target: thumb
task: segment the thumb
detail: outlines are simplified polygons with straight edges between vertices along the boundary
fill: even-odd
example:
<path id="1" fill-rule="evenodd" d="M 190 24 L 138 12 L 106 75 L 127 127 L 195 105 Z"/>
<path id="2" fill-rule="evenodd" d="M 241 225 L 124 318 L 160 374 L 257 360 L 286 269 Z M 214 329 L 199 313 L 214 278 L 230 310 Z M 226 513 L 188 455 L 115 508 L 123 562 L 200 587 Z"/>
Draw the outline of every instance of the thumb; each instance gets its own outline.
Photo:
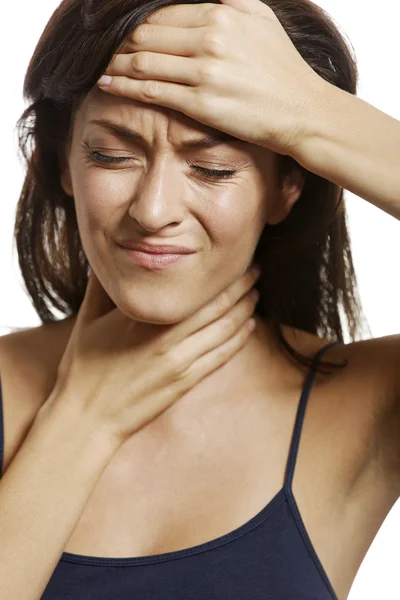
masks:
<path id="1" fill-rule="evenodd" d="M 115 305 L 104 289 L 94 272 L 91 269 L 90 272 L 84 298 L 81 305 L 72 331 L 62 357 L 59 363 L 57 373 L 57 382 L 53 391 L 61 389 L 68 374 L 71 362 L 74 352 L 75 343 L 79 340 L 81 333 L 90 322 L 100 317 L 114 309 Z M 50 405 L 50 397 L 47 405 Z"/>
<path id="2" fill-rule="evenodd" d="M 94 271 L 90 268 L 90 272 L 84 298 L 79 311 L 77 319 L 82 323 L 87 323 L 106 314 L 115 308 L 116 306 L 101 284 Z"/>
<path id="3" fill-rule="evenodd" d="M 242 12 L 248 14 L 258 16 L 264 18 L 271 16 L 272 9 L 262 0 L 220 0 L 221 4 L 229 6 Z"/>

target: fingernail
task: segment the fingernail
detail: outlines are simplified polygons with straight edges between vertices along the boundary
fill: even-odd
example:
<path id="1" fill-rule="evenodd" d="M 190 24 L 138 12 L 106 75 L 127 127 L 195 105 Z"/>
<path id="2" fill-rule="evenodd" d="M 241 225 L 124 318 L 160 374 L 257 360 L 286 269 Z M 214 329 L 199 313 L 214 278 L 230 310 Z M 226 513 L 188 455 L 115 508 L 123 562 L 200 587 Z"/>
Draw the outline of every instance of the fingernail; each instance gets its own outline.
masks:
<path id="1" fill-rule="evenodd" d="M 250 293 L 250 297 L 255 301 L 257 302 L 259 299 L 260 295 L 257 289 L 254 288 Z"/>
<path id="2" fill-rule="evenodd" d="M 112 81 L 112 77 L 107 75 L 104 75 L 97 81 L 98 85 L 104 86 L 108 86 L 111 82 Z"/>
<path id="3" fill-rule="evenodd" d="M 248 330 L 251 332 L 255 329 L 256 325 L 256 320 L 253 318 L 251 318 L 247 323 Z"/>

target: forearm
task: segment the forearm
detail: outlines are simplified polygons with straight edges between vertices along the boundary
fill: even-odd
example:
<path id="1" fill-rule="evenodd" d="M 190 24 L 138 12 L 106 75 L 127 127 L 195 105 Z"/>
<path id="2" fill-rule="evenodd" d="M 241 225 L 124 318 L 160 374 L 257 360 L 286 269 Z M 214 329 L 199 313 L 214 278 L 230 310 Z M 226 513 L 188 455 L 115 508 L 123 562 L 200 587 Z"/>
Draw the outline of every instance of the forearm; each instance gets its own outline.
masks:
<path id="1" fill-rule="evenodd" d="M 9 466 L 0 482 L 0 596 L 2 600 L 36 600 L 40 598 L 57 564 L 67 542 L 81 515 L 94 487 L 116 450 L 110 440 L 85 424 L 64 414 L 51 416 L 35 421 L 21 448 Z"/>
<path id="2" fill-rule="evenodd" d="M 298 144 L 293 156 L 306 169 L 329 180 L 359 196 L 396 218 L 400 220 L 400 122 L 361 99 L 325 82 L 321 83 L 321 94 L 316 96 L 315 103 L 303 125 Z"/>

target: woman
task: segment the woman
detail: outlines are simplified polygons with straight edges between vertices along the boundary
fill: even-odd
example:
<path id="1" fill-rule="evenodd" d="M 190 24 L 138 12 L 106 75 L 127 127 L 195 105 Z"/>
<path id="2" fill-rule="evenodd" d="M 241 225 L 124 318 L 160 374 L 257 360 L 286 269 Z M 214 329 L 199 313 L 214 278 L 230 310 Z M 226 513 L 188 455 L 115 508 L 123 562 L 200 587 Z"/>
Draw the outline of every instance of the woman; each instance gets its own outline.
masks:
<path id="1" fill-rule="evenodd" d="M 23 277 L 43 326 L 2 337 L 0 355 L 5 438 L 3 473 L 0 489 L 1 598 L 72 598 L 346 599 L 358 568 L 384 519 L 400 495 L 399 336 L 356 341 L 361 318 L 343 201 L 344 186 L 397 218 L 400 214 L 398 158 L 400 123 L 356 97 L 357 69 L 348 47 L 326 13 L 306 0 L 226 0 L 212 3 L 120 0 L 64 0 L 44 30 L 26 74 L 25 92 L 31 103 L 20 120 L 21 145 L 29 165 L 18 208 L 15 233 Z M 255 305 L 247 296 L 257 279 L 247 271 L 254 261 L 261 266 L 254 331 L 246 327 Z M 342 305 L 352 342 L 344 345 L 340 311 Z M 61 310 L 68 318 L 56 322 L 46 303 Z"/>

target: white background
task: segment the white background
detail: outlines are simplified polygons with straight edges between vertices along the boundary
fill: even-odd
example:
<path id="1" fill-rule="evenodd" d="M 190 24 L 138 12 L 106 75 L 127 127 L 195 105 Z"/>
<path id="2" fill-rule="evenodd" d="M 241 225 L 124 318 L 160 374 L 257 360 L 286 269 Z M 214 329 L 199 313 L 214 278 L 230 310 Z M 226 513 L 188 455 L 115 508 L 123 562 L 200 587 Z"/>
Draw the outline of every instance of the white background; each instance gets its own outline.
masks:
<path id="1" fill-rule="evenodd" d="M 41 324 L 23 287 L 12 237 L 16 205 L 23 179 L 23 168 L 17 156 L 15 124 L 23 110 L 22 85 L 26 68 L 37 41 L 50 16 L 59 3 L 55 0 L 34 1 L 7 2 L 7 15 L 3 14 L 0 53 L 2 57 L 0 129 L 1 133 L 0 158 L 2 188 L 0 206 L 0 271 L 1 275 L 0 314 L 0 336 L 18 327 L 31 327 Z M 394 0 L 382 0 L 378 3 L 367 3 L 362 0 L 318 0 L 318 4 L 329 12 L 343 33 L 351 40 L 357 56 L 360 72 L 359 96 L 400 121 L 400 88 L 399 67 L 400 45 L 398 29 L 400 20 L 400 5 Z M 398 263 L 400 259 L 400 225 L 396 220 L 364 200 L 346 192 L 354 257 L 363 305 L 374 337 L 400 333 L 400 280 Z M 348 600 L 398 600 L 400 596 L 400 581 L 398 575 L 400 551 L 400 503 L 398 502 L 387 517 L 360 568 Z"/>

